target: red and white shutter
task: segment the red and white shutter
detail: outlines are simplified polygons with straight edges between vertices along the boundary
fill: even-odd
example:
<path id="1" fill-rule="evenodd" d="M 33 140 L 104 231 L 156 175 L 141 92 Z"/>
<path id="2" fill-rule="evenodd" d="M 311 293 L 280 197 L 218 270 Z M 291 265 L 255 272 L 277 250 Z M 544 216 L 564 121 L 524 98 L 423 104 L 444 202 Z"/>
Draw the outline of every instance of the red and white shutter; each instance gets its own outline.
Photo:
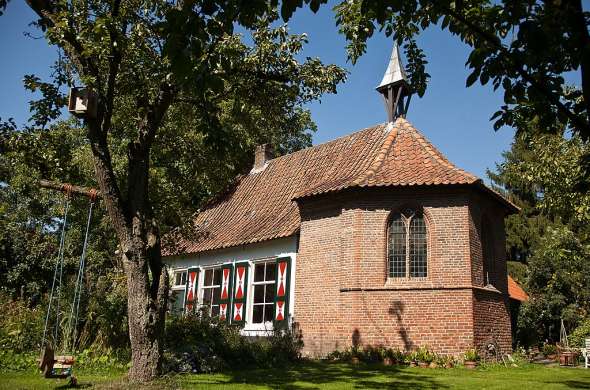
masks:
<path id="1" fill-rule="evenodd" d="M 192 313 L 196 312 L 197 304 L 198 282 L 199 272 L 199 268 L 189 268 L 187 272 L 187 279 L 185 291 L 184 310 L 185 314 Z"/>
<path id="2" fill-rule="evenodd" d="M 220 320 L 229 320 L 229 307 L 231 298 L 232 290 L 232 286 L 233 266 L 230 262 L 229 264 L 224 264 L 221 269 L 222 276 L 221 280 L 220 299 L 220 307 L 219 316 Z"/>
<path id="3" fill-rule="evenodd" d="M 289 320 L 289 302 L 290 286 L 291 264 L 291 259 L 287 257 L 276 259 L 276 287 L 274 319 L 275 328 L 286 328 Z"/>
<path id="4" fill-rule="evenodd" d="M 241 262 L 235 264 L 233 289 L 232 310 L 232 323 L 243 324 L 245 323 L 246 309 L 248 286 L 248 278 L 249 262 Z"/>

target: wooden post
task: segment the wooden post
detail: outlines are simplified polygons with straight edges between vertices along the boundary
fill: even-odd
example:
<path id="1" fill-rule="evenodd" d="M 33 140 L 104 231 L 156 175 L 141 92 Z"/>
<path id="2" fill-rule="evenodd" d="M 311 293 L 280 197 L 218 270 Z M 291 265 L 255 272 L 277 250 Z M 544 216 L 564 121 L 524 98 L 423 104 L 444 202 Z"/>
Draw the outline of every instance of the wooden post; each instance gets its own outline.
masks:
<path id="1" fill-rule="evenodd" d="M 85 196 L 93 200 L 94 200 L 102 196 L 99 190 L 92 188 L 78 186 L 67 183 L 60 183 L 42 179 L 38 181 L 40 187 L 54 190 L 61 191 L 67 194 L 72 195 Z"/>

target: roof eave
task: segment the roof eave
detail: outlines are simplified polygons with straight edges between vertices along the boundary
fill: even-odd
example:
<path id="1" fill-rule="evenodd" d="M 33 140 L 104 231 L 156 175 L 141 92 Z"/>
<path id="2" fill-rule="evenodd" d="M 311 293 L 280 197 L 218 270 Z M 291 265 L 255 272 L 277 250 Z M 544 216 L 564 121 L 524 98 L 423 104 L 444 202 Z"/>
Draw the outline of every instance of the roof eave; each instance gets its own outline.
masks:
<path id="1" fill-rule="evenodd" d="M 298 228 L 286 233 L 273 236 L 256 238 L 256 239 L 238 241 L 234 242 L 224 243 L 223 244 L 210 246 L 205 249 L 187 250 L 183 250 L 176 253 L 164 254 L 161 256 L 164 258 L 172 258 L 181 256 L 192 255 L 200 254 L 212 251 L 232 248 L 239 247 L 245 245 L 257 244 L 263 242 L 292 237 L 298 234 L 300 230 L 299 226 Z"/>
<path id="2" fill-rule="evenodd" d="M 478 189 L 485 193 L 489 195 L 503 205 L 507 211 L 507 215 L 516 214 L 522 210 L 518 206 L 506 198 L 501 194 L 497 192 L 485 185 L 480 178 L 475 184 Z"/>

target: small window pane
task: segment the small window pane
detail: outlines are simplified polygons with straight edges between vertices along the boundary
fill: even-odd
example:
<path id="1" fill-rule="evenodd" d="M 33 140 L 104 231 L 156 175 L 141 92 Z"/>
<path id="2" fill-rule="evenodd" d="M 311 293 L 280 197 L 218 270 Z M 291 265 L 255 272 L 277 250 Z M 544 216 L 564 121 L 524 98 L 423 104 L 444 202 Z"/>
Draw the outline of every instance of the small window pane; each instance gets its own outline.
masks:
<path id="1" fill-rule="evenodd" d="M 256 282 L 264 281 L 265 271 L 265 263 L 260 263 L 255 265 L 254 280 Z"/>
<path id="2" fill-rule="evenodd" d="M 212 300 L 213 304 L 218 305 L 220 301 L 220 288 L 218 287 L 216 288 L 211 289 L 211 294 L 213 295 Z"/>
<path id="3" fill-rule="evenodd" d="M 273 304 L 268 304 L 263 306 L 265 306 L 264 320 L 265 322 L 269 322 L 273 320 L 274 311 L 273 310 Z"/>
<path id="4" fill-rule="evenodd" d="M 390 277 L 406 277 L 406 226 L 400 215 L 398 214 L 391 220 L 388 232 L 388 251 L 389 273 Z"/>
<path id="5" fill-rule="evenodd" d="M 274 281 L 275 279 L 276 263 L 272 262 L 273 263 L 266 263 L 266 275 L 265 280 L 268 281 Z"/>
<path id="6" fill-rule="evenodd" d="M 264 303 L 264 299 L 265 293 L 264 288 L 265 290 L 265 285 L 254 285 L 254 303 Z"/>
<path id="7" fill-rule="evenodd" d="M 184 290 L 178 291 L 180 290 L 177 290 L 172 292 L 169 302 L 170 302 L 170 309 L 173 314 L 180 314 L 183 312 L 184 294 Z"/>
<path id="8" fill-rule="evenodd" d="M 275 301 L 274 300 L 275 294 L 275 285 L 273 284 L 268 284 L 267 286 L 266 284 L 265 301 L 266 303 Z"/>
<path id="9" fill-rule="evenodd" d="M 211 317 L 215 317 L 219 315 L 219 306 L 213 306 L 211 309 Z"/>
<path id="10" fill-rule="evenodd" d="M 253 323 L 262 323 L 264 316 L 263 318 L 264 313 L 263 312 L 264 305 L 254 305 L 253 308 Z"/>
<path id="11" fill-rule="evenodd" d="M 175 273 L 175 280 L 174 284 L 177 286 L 182 286 L 186 285 L 186 281 L 187 273 L 186 271 L 180 271 Z"/>
<path id="12" fill-rule="evenodd" d="M 204 284 L 205 286 L 209 286 L 213 284 L 213 269 L 208 269 L 206 270 L 205 271 Z"/>
<path id="13" fill-rule="evenodd" d="M 203 304 L 206 306 L 210 305 L 210 304 L 212 300 L 212 289 L 204 289 L 203 292 Z"/>
<path id="14" fill-rule="evenodd" d="M 409 228 L 410 254 L 410 277 L 427 277 L 427 233 L 424 219 L 422 215 L 417 215 L 411 219 Z"/>
<path id="15" fill-rule="evenodd" d="M 214 285 L 221 285 L 221 268 L 216 268 L 214 271 Z"/>

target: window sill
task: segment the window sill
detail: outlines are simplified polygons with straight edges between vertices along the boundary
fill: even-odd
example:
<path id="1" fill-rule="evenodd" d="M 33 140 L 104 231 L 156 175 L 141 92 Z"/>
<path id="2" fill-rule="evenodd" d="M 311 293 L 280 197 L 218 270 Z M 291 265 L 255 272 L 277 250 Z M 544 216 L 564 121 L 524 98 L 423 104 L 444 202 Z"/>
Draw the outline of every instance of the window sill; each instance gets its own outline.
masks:
<path id="1" fill-rule="evenodd" d="M 494 293 L 502 295 L 503 293 L 491 285 L 485 287 L 473 285 L 445 285 L 426 283 L 428 284 L 415 284 L 407 283 L 405 284 L 387 284 L 382 287 L 367 287 L 361 288 L 357 287 L 347 288 L 340 288 L 340 293 L 357 292 L 368 292 L 391 291 L 406 291 L 449 290 L 476 290 Z"/>
<path id="2" fill-rule="evenodd" d="M 393 278 L 389 277 L 385 282 L 384 287 L 388 288 L 389 287 L 394 288 L 399 287 L 403 288 L 412 287 L 432 287 L 433 283 L 429 277 L 419 277 Z"/>
<path id="3" fill-rule="evenodd" d="M 272 335 L 274 331 L 274 328 L 272 322 L 268 322 L 263 324 L 246 324 L 244 328 L 239 332 L 244 336 L 255 336 L 266 337 Z"/>

